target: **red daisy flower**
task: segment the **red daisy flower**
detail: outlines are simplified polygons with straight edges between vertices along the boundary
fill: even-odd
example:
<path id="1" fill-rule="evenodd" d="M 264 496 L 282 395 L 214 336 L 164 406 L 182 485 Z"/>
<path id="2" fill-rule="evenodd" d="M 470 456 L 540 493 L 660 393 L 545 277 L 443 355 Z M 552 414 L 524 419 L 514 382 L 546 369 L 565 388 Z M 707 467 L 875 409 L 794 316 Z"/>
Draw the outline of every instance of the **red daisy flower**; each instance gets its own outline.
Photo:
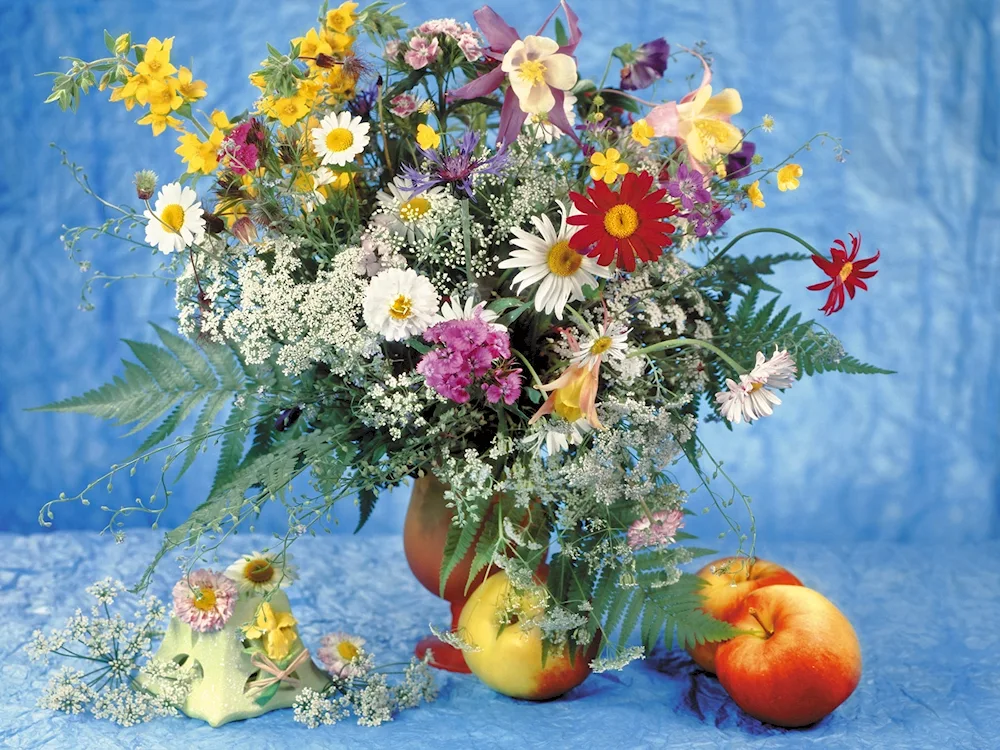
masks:
<path id="1" fill-rule="evenodd" d="M 630 173 L 625 176 L 618 194 L 614 192 L 601 180 L 588 189 L 587 196 L 571 191 L 570 197 L 581 214 L 567 218 L 569 224 L 583 227 L 570 238 L 570 246 L 581 253 L 597 259 L 599 266 L 610 266 L 617 256 L 617 267 L 629 272 L 634 271 L 636 266 L 635 256 L 646 262 L 654 261 L 661 256 L 663 248 L 672 244 L 669 235 L 674 232 L 674 226 L 662 220 L 675 214 L 677 209 L 672 203 L 661 202 L 666 193 L 663 188 L 649 193 L 654 177 L 646 171 L 639 174 Z"/>
<path id="2" fill-rule="evenodd" d="M 861 244 L 860 232 L 857 237 L 850 233 L 852 246 L 849 254 L 845 244 L 841 239 L 835 240 L 835 247 L 830 248 L 832 259 L 828 260 L 821 256 L 813 255 L 812 260 L 830 279 L 824 282 L 808 286 L 807 289 L 817 291 L 830 288 L 829 296 L 825 305 L 820 309 L 829 315 L 842 309 L 845 302 L 845 289 L 849 298 L 854 299 L 856 289 L 869 290 L 864 280 L 874 277 L 878 270 L 864 270 L 880 258 L 880 250 L 874 256 L 866 259 L 856 260 Z"/>

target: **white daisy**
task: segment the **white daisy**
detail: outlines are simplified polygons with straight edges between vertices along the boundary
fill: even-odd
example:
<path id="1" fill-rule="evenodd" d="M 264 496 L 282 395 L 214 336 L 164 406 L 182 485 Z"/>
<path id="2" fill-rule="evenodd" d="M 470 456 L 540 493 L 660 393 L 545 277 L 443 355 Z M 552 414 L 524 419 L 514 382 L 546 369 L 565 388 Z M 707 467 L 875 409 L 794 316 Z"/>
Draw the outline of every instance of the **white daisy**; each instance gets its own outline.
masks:
<path id="1" fill-rule="evenodd" d="M 338 178 L 338 174 L 326 167 L 320 167 L 313 174 L 305 176 L 312 182 L 311 189 L 306 195 L 303 201 L 303 208 L 308 213 L 312 212 L 317 206 L 325 205 L 327 199 L 326 192 L 320 189 L 336 182 Z"/>
<path id="2" fill-rule="evenodd" d="M 773 414 L 772 405 L 781 405 L 781 400 L 770 388 L 784 389 L 792 385 L 796 371 L 796 365 L 786 350 L 778 351 L 777 346 L 773 357 L 769 362 L 760 351 L 757 355 L 755 366 L 749 373 L 742 374 L 738 383 L 730 378 L 726 380 L 727 390 L 717 393 L 715 397 L 723 416 L 732 423 L 749 422 Z"/>
<path id="3" fill-rule="evenodd" d="M 317 655 L 325 670 L 332 675 L 345 679 L 362 675 L 366 670 L 364 664 L 365 653 L 364 648 L 365 642 L 363 638 L 340 632 L 326 634 L 321 639 Z"/>
<path id="4" fill-rule="evenodd" d="M 529 115 L 524 126 L 525 130 L 539 140 L 543 140 L 546 144 L 550 144 L 564 135 L 562 130 L 550 122 L 547 113 Z M 571 126 L 575 125 L 576 121 L 575 105 L 578 99 L 575 95 L 567 93 L 564 98 L 563 108 L 568 121 Z"/>
<path id="5" fill-rule="evenodd" d="M 628 334 L 631 330 L 624 326 L 610 320 L 605 323 L 600 331 L 595 331 L 588 335 L 581 343 L 579 351 L 573 354 L 571 358 L 573 362 L 583 365 L 592 365 L 601 360 L 623 360 L 626 355 Z"/>
<path id="6" fill-rule="evenodd" d="M 547 421 L 545 427 L 525 437 L 523 441 L 530 449 L 538 452 L 544 456 L 552 457 L 568 450 L 571 445 L 580 445 L 592 428 L 586 418 L 582 418 L 572 423 L 561 420 L 559 422 Z"/>
<path id="7" fill-rule="evenodd" d="M 283 555 L 275 552 L 254 552 L 243 555 L 225 570 L 225 576 L 236 583 L 240 593 L 256 594 L 260 595 L 288 585 L 298 576 L 295 567 L 290 565 L 291 556 L 287 554 Z"/>
<path id="8" fill-rule="evenodd" d="M 458 207 L 457 201 L 445 188 L 437 186 L 414 195 L 411 181 L 397 176 L 384 190 L 379 192 L 376 197 L 381 211 L 375 218 L 376 222 L 391 229 L 398 234 L 405 235 L 409 242 L 414 242 L 417 236 L 433 237 L 437 232 L 442 219 Z"/>
<path id="9" fill-rule="evenodd" d="M 200 243 L 204 240 L 206 224 L 201 205 L 193 189 L 175 182 L 165 185 L 161 190 L 155 202 L 153 211 L 145 210 L 144 215 L 147 220 L 145 235 L 146 242 L 166 254 L 182 251 L 190 245 Z"/>
<path id="10" fill-rule="evenodd" d="M 566 304 L 570 299 L 581 300 L 585 298 L 583 286 L 597 287 L 596 277 L 610 278 L 614 271 L 608 267 L 601 267 L 592 259 L 577 252 L 570 247 L 569 240 L 576 230 L 568 226 L 566 208 L 560 204 L 561 222 L 558 232 L 547 215 L 532 217 L 532 222 L 540 236 L 533 235 L 517 227 L 512 229 L 513 239 L 510 243 L 520 248 L 511 252 L 510 257 L 498 263 L 500 268 L 523 268 L 513 279 L 511 285 L 518 294 L 531 285 L 541 282 L 535 293 L 534 306 L 538 312 L 553 313 L 560 320 Z"/>
<path id="11" fill-rule="evenodd" d="M 496 313 L 487 309 L 486 302 L 475 303 L 471 297 L 467 299 L 463 305 L 457 297 L 453 297 L 442 303 L 437 322 L 452 320 L 470 320 L 477 316 L 496 330 L 506 331 L 508 327 L 495 322 L 500 316 Z"/>
<path id="12" fill-rule="evenodd" d="M 363 151 L 370 141 L 369 135 L 370 125 L 357 116 L 352 117 L 349 112 L 342 112 L 338 114 L 331 113 L 324 117 L 319 126 L 311 130 L 312 141 L 315 152 L 321 159 L 323 165 L 343 166 L 350 162 Z"/>
<path id="13" fill-rule="evenodd" d="M 363 305 L 363 316 L 367 326 L 382 335 L 389 341 L 400 341 L 423 332 L 434 322 L 438 309 L 438 296 L 431 282 L 411 269 L 390 268 L 379 273 L 370 281 Z"/>

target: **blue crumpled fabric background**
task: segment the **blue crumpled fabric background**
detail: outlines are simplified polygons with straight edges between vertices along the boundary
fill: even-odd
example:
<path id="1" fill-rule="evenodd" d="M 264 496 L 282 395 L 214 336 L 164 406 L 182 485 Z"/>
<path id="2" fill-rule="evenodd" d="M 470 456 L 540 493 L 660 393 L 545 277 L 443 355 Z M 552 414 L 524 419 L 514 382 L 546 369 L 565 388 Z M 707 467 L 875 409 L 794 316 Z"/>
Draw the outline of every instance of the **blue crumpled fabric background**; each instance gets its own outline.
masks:
<path id="1" fill-rule="evenodd" d="M 470 678 L 447 678 L 441 702 L 403 717 L 391 729 L 364 733 L 349 727 L 313 735 L 328 744 L 513 743 L 559 745 L 585 726 L 598 745 L 777 746 L 998 746 L 994 718 L 1000 709 L 995 635 L 1000 484 L 1000 390 L 994 384 L 1000 358 L 1000 194 L 995 188 L 1000 158 L 1000 6 L 992 1 L 780 0 L 756 4 L 720 2 L 576 3 L 585 36 L 578 55 L 583 76 L 598 77 L 611 47 L 663 35 L 676 47 L 705 39 L 715 60 L 716 84 L 741 90 L 746 126 L 771 113 L 776 131 L 756 138 L 760 153 L 776 162 L 820 130 L 842 136 L 851 153 L 844 166 L 823 146 L 803 155 L 803 187 L 791 194 L 768 190 L 766 209 L 734 218 L 730 232 L 763 224 L 789 228 L 821 247 L 851 231 L 863 231 L 866 255 L 880 247 L 879 276 L 844 311 L 824 321 L 854 355 L 898 371 L 894 377 L 823 376 L 796 383 L 773 418 L 731 431 L 710 424 L 702 435 L 742 489 L 754 497 L 763 555 L 786 564 L 844 609 L 860 634 L 866 657 L 866 674 L 857 694 L 831 718 L 807 732 L 785 733 L 754 725 L 681 655 L 661 655 L 618 676 L 595 676 L 569 698 L 539 707 L 495 697 Z M 54 141 L 85 167 L 94 189 L 114 201 L 132 201 L 132 172 L 149 167 L 168 177 L 180 169 L 170 135 L 153 140 L 124 108 L 92 94 L 74 117 L 42 103 L 50 83 L 34 73 L 64 68 L 59 55 L 101 56 L 101 30 L 176 37 L 174 57 L 210 84 L 206 107 L 240 112 L 254 94 L 245 76 L 265 54 L 265 40 L 281 45 L 314 23 L 315 3 L 106 2 L 9 0 L 0 7 L 0 46 L 5 96 L 0 128 L 0 216 L 5 236 L 0 248 L 0 527 L 0 599 L 6 612 L 26 613 L 5 645 L 0 728 L 5 744 L 61 746 L 79 735 L 91 747 L 155 747 L 249 739 L 260 730 L 280 745 L 279 732 L 300 731 L 285 714 L 214 734 L 192 722 L 163 722 L 127 732 L 31 709 L 42 678 L 18 650 L 32 628 L 85 604 L 82 585 L 103 574 L 134 575 L 153 551 L 152 537 L 138 532 L 121 548 L 71 529 L 98 531 L 107 520 L 95 505 L 117 505 L 151 494 L 159 477 L 155 466 L 96 494 L 94 505 L 60 507 L 54 530 L 41 532 L 37 507 L 63 490 L 74 493 L 138 446 L 138 439 L 80 416 L 27 413 L 23 409 L 79 393 L 113 378 L 126 351 L 119 338 L 152 339 L 146 320 L 166 324 L 172 315 L 172 290 L 154 281 L 132 281 L 96 291 L 94 313 L 77 312 L 82 276 L 60 249 L 60 225 L 99 224 L 106 214 L 78 189 L 48 144 Z M 443 611 L 408 576 L 397 549 L 407 491 L 403 488 L 383 498 L 369 526 L 356 540 L 344 537 L 317 542 L 303 567 L 338 573 L 299 587 L 296 614 L 313 629 L 362 629 L 371 640 L 397 656 Z M 811 312 L 823 298 L 803 288 L 820 279 L 811 263 L 784 268 L 775 281 L 794 308 Z M 208 490 L 213 466 L 209 455 L 178 486 L 165 522 L 178 523 Z M 114 274 L 149 272 L 152 257 L 103 243 L 90 253 L 95 267 Z M 494 7 L 527 34 L 555 4 L 549 0 L 495 0 Z M 447 15 L 470 21 L 476 2 L 415 0 L 402 11 L 411 22 Z M 747 253 L 796 249 L 766 236 L 746 242 Z M 710 539 L 724 526 L 713 512 L 691 526 Z M 256 527 L 262 533 L 282 526 L 284 519 L 276 507 Z M 370 574 L 380 554 L 388 555 L 386 576 Z M 342 513 L 342 532 L 354 529 L 354 510 Z"/>

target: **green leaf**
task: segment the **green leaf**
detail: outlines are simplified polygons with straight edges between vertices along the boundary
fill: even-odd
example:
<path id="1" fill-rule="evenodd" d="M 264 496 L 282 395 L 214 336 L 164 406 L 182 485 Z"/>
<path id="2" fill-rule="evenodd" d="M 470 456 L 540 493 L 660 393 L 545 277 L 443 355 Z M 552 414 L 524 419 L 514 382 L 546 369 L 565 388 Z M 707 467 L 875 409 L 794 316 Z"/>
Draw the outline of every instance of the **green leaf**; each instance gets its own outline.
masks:
<path id="1" fill-rule="evenodd" d="M 555 21 L 555 34 L 556 42 L 561 46 L 568 44 L 569 40 L 565 27 L 561 19 L 557 18 Z"/>
<path id="2" fill-rule="evenodd" d="M 222 486 L 230 482 L 236 471 L 240 466 L 243 455 L 246 438 L 249 432 L 250 422 L 250 414 L 248 408 L 234 405 L 225 424 L 222 445 L 218 465 L 210 494 L 216 494 Z"/>
<path id="3" fill-rule="evenodd" d="M 371 515 L 377 502 L 378 496 L 374 489 L 370 488 L 363 488 L 359 493 L 359 520 L 357 526 L 354 531 L 355 534 L 359 532 Z"/>

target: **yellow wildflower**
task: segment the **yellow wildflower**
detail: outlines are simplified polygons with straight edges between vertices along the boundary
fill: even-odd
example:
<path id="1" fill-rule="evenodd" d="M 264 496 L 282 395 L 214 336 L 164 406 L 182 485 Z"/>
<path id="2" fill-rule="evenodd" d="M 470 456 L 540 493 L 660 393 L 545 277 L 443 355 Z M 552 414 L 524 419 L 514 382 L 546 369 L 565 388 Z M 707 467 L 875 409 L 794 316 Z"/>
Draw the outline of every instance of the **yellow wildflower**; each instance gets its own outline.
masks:
<path id="1" fill-rule="evenodd" d="M 127 111 L 131 111 L 133 107 L 138 103 L 134 95 L 129 95 L 126 93 L 127 87 L 123 85 L 123 86 L 116 87 L 111 90 L 110 101 L 113 102 L 122 101 L 126 107 Z"/>
<path id="2" fill-rule="evenodd" d="M 234 127 L 233 123 L 228 118 L 226 114 L 223 110 L 213 110 L 210 117 L 210 121 L 214 127 L 226 132 Z"/>
<path id="3" fill-rule="evenodd" d="M 277 119 L 285 127 L 290 127 L 309 113 L 309 108 L 304 99 L 301 95 L 297 94 L 295 96 L 278 98 L 270 97 L 264 101 L 263 112 L 273 119 Z"/>
<path id="4" fill-rule="evenodd" d="M 747 187 L 746 192 L 747 196 L 755 208 L 762 208 L 766 205 L 764 201 L 762 192 L 759 185 L 759 181 L 754 181 L 751 185 Z"/>
<path id="5" fill-rule="evenodd" d="M 352 46 L 356 38 L 348 34 L 334 31 L 324 30 L 322 36 L 324 40 L 330 47 L 334 56 L 343 56 L 352 53 Z"/>
<path id="6" fill-rule="evenodd" d="M 305 36 L 292 39 L 292 44 L 297 44 L 300 46 L 299 53 L 299 59 L 305 59 L 307 63 L 310 67 L 315 67 L 315 58 L 320 54 L 324 54 L 329 56 L 333 56 L 333 50 L 330 44 L 325 39 L 320 37 L 316 29 L 309 29 Z"/>
<path id="7" fill-rule="evenodd" d="M 136 65 L 135 72 L 153 79 L 161 80 L 176 72 L 176 68 L 170 63 L 170 54 L 173 41 L 173 36 L 162 41 L 152 36 L 146 44 L 143 61 Z"/>
<path id="8" fill-rule="evenodd" d="M 266 83 L 262 74 L 258 72 L 250 74 L 249 78 L 250 82 L 256 87 L 262 91 L 266 90 Z"/>
<path id="9" fill-rule="evenodd" d="M 259 191 L 258 186 L 259 182 L 265 175 L 265 167 L 259 167 L 252 173 L 249 172 L 241 176 L 242 190 L 248 197 L 253 198 L 257 196 Z"/>
<path id="10" fill-rule="evenodd" d="M 337 65 L 332 68 L 328 69 L 324 72 L 324 81 L 331 94 L 338 95 L 346 98 L 350 98 L 354 91 L 357 80 L 352 76 L 345 73 L 342 65 Z"/>
<path id="11" fill-rule="evenodd" d="M 803 174 L 803 169 L 800 164 L 790 163 L 778 170 L 777 177 L 777 185 L 779 190 L 783 192 L 797 189 L 800 184 L 799 179 Z"/>
<path id="12" fill-rule="evenodd" d="M 351 182 L 351 173 L 345 172 L 339 172 L 334 181 L 329 184 L 330 188 L 336 191 L 345 191 Z"/>
<path id="13" fill-rule="evenodd" d="M 419 146 L 424 149 L 435 149 L 439 148 L 441 141 L 441 136 L 426 124 L 419 124 L 417 128 L 416 139 Z"/>
<path id="14" fill-rule="evenodd" d="M 178 88 L 179 92 L 185 101 L 192 102 L 202 98 L 206 96 L 206 82 L 199 80 L 193 80 L 193 74 L 188 68 L 181 66 L 177 77 L 178 81 Z"/>
<path id="15" fill-rule="evenodd" d="M 143 104 L 148 104 L 154 114 L 165 115 L 181 107 L 185 101 L 179 91 L 177 79 L 168 78 L 161 80 L 153 80 L 147 87 L 139 89 L 138 101 Z"/>
<path id="16" fill-rule="evenodd" d="M 300 81 L 297 90 L 297 94 L 311 110 L 318 100 L 323 88 L 323 83 L 321 79 L 313 78 L 308 78 Z"/>
<path id="17" fill-rule="evenodd" d="M 356 21 L 356 16 L 354 12 L 358 6 L 358 3 L 352 2 L 343 2 L 337 9 L 328 11 L 326 18 L 326 27 L 332 31 L 343 33 L 347 31 Z"/>
<path id="18" fill-rule="evenodd" d="M 632 139 L 644 147 L 648 147 L 651 143 L 650 139 L 655 135 L 654 129 L 649 125 L 645 119 L 640 119 L 632 125 L 631 132 Z"/>
<path id="19" fill-rule="evenodd" d="M 219 201 L 215 206 L 213 210 L 214 214 L 223 218 L 227 227 L 231 229 L 234 223 L 241 217 L 248 215 L 248 210 L 245 203 L 240 200 L 227 199 L 224 201 Z"/>
<path id="20" fill-rule="evenodd" d="M 299 639 L 296 629 L 297 621 L 290 612 L 275 612 L 269 603 L 263 602 L 258 610 L 255 622 L 243 630 L 250 640 L 262 639 L 265 650 L 269 658 L 276 660 L 285 659 L 289 654 L 292 646 Z"/>
<path id="21" fill-rule="evenodd" d="M 151 125 L 154 137 L 162 134 L 168 126 L 176 130 L 183 130 L 183 124 L 181 120 L 169 114 L 157 114 L 151 111 L 137 121 L 137 124 L 144 125 Z"/>
<path id="22" fill-rule="evenodd" d="M 213 173 L 218 165 L 218 153 L 224 137 L 221 130 L 215 128 L 207 141 L 201 141 L 196 134 L 185 133 L 178 140 L 181 145 L 174 151 L 184 159 L 188 173 L 201 172 L 207 174 Z"/>
<path id="23" fill-rule="evenodd" d="M 614 148 L 610 148 L 603 152 L 596 152 L 590 156 L 590 160 L 593 166 L 590 171 L 591 178 L 596 182 L 603 180 L 608 185 L 613 184 L 620 176 L 629 173 L 629 166 L 625 163 L 620 161 L 620 152 Z"/>

